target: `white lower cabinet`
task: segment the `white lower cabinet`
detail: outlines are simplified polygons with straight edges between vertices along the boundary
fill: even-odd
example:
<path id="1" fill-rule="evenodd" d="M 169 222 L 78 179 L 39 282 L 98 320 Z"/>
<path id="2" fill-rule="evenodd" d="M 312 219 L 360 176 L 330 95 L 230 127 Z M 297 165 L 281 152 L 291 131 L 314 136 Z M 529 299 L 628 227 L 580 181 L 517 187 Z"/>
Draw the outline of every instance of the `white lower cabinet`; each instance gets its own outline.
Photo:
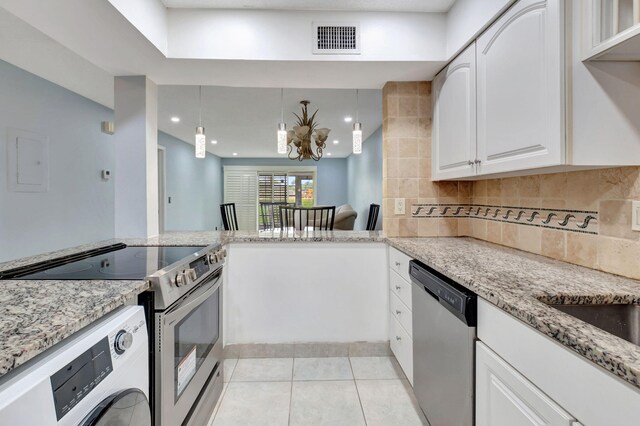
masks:
<path id="1" fill-rule="evenodd" d="M 396 318 L 392 315 L 390 315 L 390 346 L 392 351 L 412 386 L 413 386 L 413 342 L 411 337 Z"/>
<path id="2" fill-rule="evenodd" d="M 575 419 L 485 345 L 481 342 L 477 342 L 476 351 L 476 426 L 540 426 L 544 425 L 555 426 L 575 426 Z"/>
<path id="3" fill-rule="evenodd" d="M 481 342 L 477 343 L 476 366 L 476 426 L 565 425 L 577 426 L 586 425 L 639 426 L 640 389 L 580 356 L 560 343 L 541 333 L 488 302 L 479 298 L 477 336 Z"/>
<path id="4" fill-rule="evenodd" d="M 412 328 L 412 310 L 411 287 L 409 271 L 409 262 L 411 258 L 405 254 L 393 248 L 389 247 L 389 258 L 390 262 L 389 269 L 389 332 L 390 348 L 411 384 L 413 387 L 413 351 Z"/>

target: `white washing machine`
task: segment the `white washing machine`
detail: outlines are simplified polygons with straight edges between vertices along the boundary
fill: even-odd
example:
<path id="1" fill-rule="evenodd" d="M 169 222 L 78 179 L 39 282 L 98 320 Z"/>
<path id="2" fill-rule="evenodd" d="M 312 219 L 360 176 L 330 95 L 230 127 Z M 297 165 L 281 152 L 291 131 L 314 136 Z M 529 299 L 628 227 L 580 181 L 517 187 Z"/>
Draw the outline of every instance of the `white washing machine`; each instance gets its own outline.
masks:
<path id="1" fill-rule="evenodd" d="M 0 378 L 0 426 L 79 426 L 107 425 L 116 426 L 151 426 L 150 410 L 148 400 L 149 379 L 147 330 L 143 308 L 139 306 L 127 306 L 109 314 L 44 353 L 35 359 Z"/>

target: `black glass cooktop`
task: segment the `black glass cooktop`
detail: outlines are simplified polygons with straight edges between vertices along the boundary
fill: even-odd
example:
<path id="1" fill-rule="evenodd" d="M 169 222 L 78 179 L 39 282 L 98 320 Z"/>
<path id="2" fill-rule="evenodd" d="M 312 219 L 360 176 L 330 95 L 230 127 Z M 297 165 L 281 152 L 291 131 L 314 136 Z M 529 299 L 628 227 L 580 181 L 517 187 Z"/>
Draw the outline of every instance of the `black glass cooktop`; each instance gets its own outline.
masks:
<path id="1" fill-rule="evenodd" d="M 130 247 L 122 245 L 117 245 L 109 247 L 75 255 L 66 258 L 56 259 L 16 270 L 0 277 L 6 279 L 10 278 L 32 280 L 135 280 L 142 279 L 151 274 L 191 255 L 202 249 L 203 247 Z"/>

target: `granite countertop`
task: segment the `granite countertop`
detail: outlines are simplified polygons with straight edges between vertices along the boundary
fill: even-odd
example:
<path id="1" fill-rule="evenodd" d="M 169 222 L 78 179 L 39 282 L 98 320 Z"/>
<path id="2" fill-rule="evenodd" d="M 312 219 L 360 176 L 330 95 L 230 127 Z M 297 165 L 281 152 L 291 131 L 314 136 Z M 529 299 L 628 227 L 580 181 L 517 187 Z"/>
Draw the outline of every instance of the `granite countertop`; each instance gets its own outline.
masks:
<path id="1" fill-rule="evenodd" d="M 16 279 L 0 281 L 0 377 L 108 313 L 132 300 L 140 293 L 148 289 L 148 284 L 145 280 L 127 281 L 123 280 L 33 281 Z M 206 231 L 202 232 L 170 232 L 156 237 L 135 239 L 112 239 L 0 263 L 0 272 L 117 243 L 124 243 L 130 246 L 206 246 L 218 243 L 289 242 L 384 242 L 383 238 L 376 232 L 335 231 L 331 232 L 243 232 Z"/>
<path id="2" fill-rule="evenodd" d="M 8 280 L 0 282 L 0 376 L 5 374 L 110 312 L 132 300 L 140 293 L 148 289 L 148 283 L 143 280 L 137 281 L 43 281 Z"/>
<path id="3" fill-rule="evenodd" d="M 151 238 L 108 240 L 8 262 L 0 263 L 1 271 L 120 242 L 133 246 L 205 246 L 218 243 L 333 242 L 355 243 L 370 242 L 387 243 L 450 277 L 508 313 L 635 386 L 640 388 L 640 348 L 542 303 L 640 303 L 640 282 L 469 238 L 387 238 L 379 232 L 326 231 L 322 232 L 237 231 L 233 232 L 210 231 L 206 232 L 174 232 Z M 126 303 L 148 288 L 146 281 L 42 281 L 8 280 L 0 283 L 0 376 L 23 363 L 109 312 Z"/>
<path id="4" fill-rule="evenodd" d="M 372 242 L 385 242 L 385 238 L 380 232 L 374 231 L 344 231 L 340 230 L 330 231 L 313 231 L 276 230 L 272 231 L 243 231 L 223 232 L 221 238 L 224 243 L 231 243 L 282 242 L 286 243 L 297 242 L 332 242 L 349 243 Z"/>
<path id="5" fill-rule="evenodd" d="M 124 243 L 130 246 L 207 246 L 215 244 L 269 242 L 343 242 L 347 243 L 358 242 L 385 242 L 386 240 L 382 233 L 375 231 L 294 231 L 290 230 L 285 232 L 277 231 L 202 231 L 168 232 L 157 236 L 146 238 L 133 238 L 111 239 L 21 258 L 5 262 L 0 262 L 0 272 L 56 258 L 118 243 Z"/>
<path id="6" fill-rule="evenodd" d="M 390 245 L 433 268 L 471 290 L 481 297 L 582 356 L 635 386 L 640 388 L 640 347 L 595 327 L 549 306 L 543 302 L 561 304 L 640 303 L 640 282 L 630 279 L 570 264 L 469 238 L 387 238 Z"/>

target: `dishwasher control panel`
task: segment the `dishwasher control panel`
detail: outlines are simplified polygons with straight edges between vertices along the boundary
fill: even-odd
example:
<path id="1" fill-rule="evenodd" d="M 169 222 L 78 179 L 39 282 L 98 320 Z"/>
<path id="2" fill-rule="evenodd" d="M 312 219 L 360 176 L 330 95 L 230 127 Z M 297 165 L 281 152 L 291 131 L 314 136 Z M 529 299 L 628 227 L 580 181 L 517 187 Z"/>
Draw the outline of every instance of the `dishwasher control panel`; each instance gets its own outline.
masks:
<path id="1" fill-rule="evenodd" d="M 477 296 L 472 292 L 454 281 L 431 268 L 414 260 L 410 261 L 410 274 L 411 278 L 414 283 L 423 287 L 426 292 L 436 299 L 453 314 L 470 326 L 475 326 L 477 323 L 477 309 L 476 304 Z"/>

